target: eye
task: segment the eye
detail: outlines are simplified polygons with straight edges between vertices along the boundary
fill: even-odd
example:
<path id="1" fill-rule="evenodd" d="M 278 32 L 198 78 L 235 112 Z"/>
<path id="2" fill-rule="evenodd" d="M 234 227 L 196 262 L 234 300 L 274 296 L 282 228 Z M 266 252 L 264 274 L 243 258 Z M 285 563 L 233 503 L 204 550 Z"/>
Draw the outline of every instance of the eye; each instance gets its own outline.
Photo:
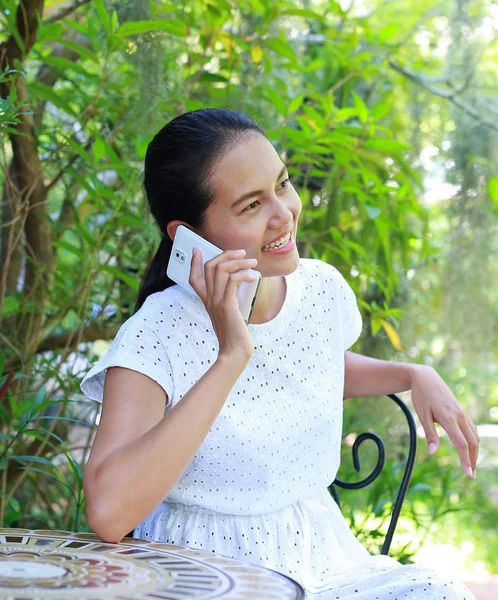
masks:
<path id="1" fill-rule="evenodd" d="M 282 182 L 280 187 L 284 186 L 283 187 L 283 189 L 285 189 L 289 186 L 287 185 L 283 185 L 285 184 L 289 184 L 290 182 L 289 178 L 286 179 Z"/>
<path id="2" fill-rule="evenodd" d="M 250 209 L 251 210 L 252 210 L 257 207 L 254 206 L 253 208 L 253 205 L 256 205 L 260 202 L 258 201 L 254 201 L 245 208 L 243 212 L 244 212 Z"/>

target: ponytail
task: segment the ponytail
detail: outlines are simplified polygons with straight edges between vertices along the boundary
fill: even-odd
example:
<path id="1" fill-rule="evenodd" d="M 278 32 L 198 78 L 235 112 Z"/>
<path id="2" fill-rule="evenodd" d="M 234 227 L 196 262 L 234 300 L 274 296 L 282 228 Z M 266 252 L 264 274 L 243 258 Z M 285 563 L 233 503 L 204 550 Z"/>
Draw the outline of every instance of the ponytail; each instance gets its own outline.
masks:
<path id="1" fill-rule="evenodd" d="M 159 291 L 166 289 L 175 283 L 167 275 L 167 267 L 172 249 L 173 243 L 168 234 L 163 234 L 158 250 L 146 269 L 142 282 L 140 286 L 137 299 L 134 310 L 134 314 L 138 311 L 145 301 L 148 296 Z"/>

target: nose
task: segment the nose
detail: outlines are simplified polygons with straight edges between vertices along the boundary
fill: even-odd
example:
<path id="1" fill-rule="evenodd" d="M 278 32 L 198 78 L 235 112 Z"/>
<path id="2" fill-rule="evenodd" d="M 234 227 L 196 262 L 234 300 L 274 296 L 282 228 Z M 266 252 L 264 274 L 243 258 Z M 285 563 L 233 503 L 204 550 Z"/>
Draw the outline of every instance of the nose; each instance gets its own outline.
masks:
<path id="1" fill-rule="evenodd" d="M 290 204 L 280 198 L 276 197 L 274 198 L 272 216 L 270 222 L 271 226 L 275 228 L 281 228 L 285 225 L 293 221 L 294 217 L 294 213 L 292 212 Z"/>

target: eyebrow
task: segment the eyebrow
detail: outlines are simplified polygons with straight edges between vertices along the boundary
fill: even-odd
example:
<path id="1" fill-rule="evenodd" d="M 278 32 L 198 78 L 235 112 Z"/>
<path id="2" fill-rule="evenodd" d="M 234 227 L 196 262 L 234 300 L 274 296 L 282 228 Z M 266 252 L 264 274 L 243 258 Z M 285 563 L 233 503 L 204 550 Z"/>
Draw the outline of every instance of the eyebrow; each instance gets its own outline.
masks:
<path id="1" fill-rule="evenodd" d="M 246 193 L 241 196 L 232 204 L 231 209 L 235 208 L 243 202 L 253 197 L 258 196 L 263 193 L 264 190 L 256 190 L 251 192 Z M 284 165 L 281 170 L 276 179 L 277 181 L 284 175 L 288 168 Z"/>

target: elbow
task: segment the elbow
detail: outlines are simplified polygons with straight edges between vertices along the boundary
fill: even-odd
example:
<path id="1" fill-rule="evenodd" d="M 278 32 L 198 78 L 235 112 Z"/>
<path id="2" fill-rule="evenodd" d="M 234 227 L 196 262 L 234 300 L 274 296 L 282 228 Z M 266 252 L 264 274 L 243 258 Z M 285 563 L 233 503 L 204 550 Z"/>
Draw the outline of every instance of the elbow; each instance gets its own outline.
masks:
<path id="1" fill-rule="evenodd" d="M 97 510 L 95 507 L 87 506 L 86 513 L 86 517 L 91 530 L 104 542 L 111 544 L 118 544 L 125 537 L 126 533 L 121 524 L 114 519 L 113 519 L 109 510 L 105 510 L 105 506 Z"/>
<path id="2" fill-rule="evenodd" d="M 86 502 L 86 510 L 87 522 L 94 533 L 103 541 L 109 543 L 119 543 L 126 534 L 128 530 L 123 527 L 122 519 L 118 518 L 119 511 L 116 511 L 114 506 L 111 506 L 110 499 L 101 494 L 96 490 L 92 490 L 87 481 L 84 481 L 84 486 Z"/>
<path id="3" fill-rule="evenodd" d="M 103 542 L 118 544 L 125 535 L 119 525 L 112 522 L 112 519 L 106 518 L 105 514 L 99 514 L 94 510 L 87 509 L 87 520 L 89 525 L 92 530 Z"/>

